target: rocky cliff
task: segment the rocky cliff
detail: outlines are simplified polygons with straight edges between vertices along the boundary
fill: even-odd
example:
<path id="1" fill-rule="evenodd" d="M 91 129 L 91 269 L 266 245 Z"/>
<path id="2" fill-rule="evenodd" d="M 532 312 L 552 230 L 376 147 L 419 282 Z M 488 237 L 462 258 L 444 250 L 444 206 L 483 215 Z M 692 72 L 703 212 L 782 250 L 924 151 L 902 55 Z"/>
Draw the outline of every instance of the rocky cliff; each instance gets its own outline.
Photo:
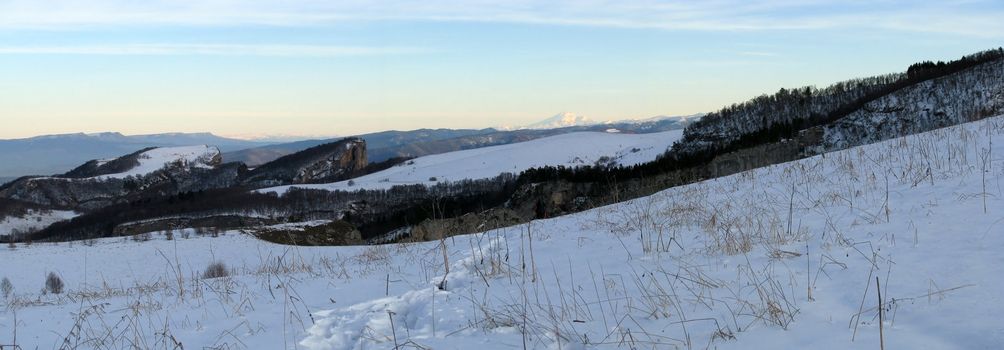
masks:
<path id="1" fill-rule="evenodd" d="M 252 170 L 242 179 L 243 184 L 253 187 L 260 187 L 293 184 L 329 182 L 341 180 L 363 169 L 368 165 L 366 146 L 365 140 L 357 138 L 348 138 L 339 141 L 313 147 L 300 152 L 282 157 Z"/>

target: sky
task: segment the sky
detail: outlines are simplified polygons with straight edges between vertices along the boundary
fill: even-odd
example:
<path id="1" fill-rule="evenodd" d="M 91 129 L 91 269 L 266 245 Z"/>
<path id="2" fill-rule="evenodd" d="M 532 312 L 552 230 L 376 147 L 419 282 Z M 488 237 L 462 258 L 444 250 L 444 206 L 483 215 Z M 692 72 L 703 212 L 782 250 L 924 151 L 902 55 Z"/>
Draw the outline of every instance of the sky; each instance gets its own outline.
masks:
<path id="1" fill-rule="evenodd" d="M 526 125 L 562 112 L 573 112 L 597 121 L 647 118 L 658 115 L 685 115 L 706 112 L 784 87 L 819 86 L 851 78 L 902 71 L 912 62 L 948 59 L 1004 45 L 1004 2 L 975 0 L 941 1 L 854 0 L 760 1 L 722 0 L 695 1 L 511 0 L 440 1 L 226 0 L 64 0 L 0 0 L 0 138 L 19 138 L 47 134 L 114 131 L 130 134 L 170 132 L 208 132 L 239 138 L 349 135 L 382 130 L 429 128 L 474 128 Z"/>

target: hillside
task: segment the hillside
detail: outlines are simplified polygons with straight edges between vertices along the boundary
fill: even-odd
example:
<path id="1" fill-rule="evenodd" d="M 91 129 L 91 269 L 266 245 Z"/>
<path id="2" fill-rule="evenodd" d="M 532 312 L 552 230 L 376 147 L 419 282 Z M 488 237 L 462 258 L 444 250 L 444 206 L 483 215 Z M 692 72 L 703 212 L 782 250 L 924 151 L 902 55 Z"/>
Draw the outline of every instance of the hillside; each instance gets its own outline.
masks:
<path id="1" fill-rule="evenodd" d="M 206 133 L 176 133 L 126 136 L 119 133 L 109 133 L 87 134 L 50 135 L 21 139 L 0 140 L 0 164 L 5 164 L 0 170 L 0 183 L 4 182 L 2 178 L 14 178 L 30 175 L 46 175 L 66 172 L 83 163 L 95 159 L 103 159 L 115 157 L 142 149 L 153 147 L 166 147 L 204 145 L 211 145 L 225 152 L 264 145 L 261 143 L 225 138 Z"/>
<path id="2" fill-rule="evenodd" d="M 0 187 L 0 197 L 31 203 L 52 209 L 92 210 L 116 203 L 127 201 L 127 197 L 141 194 L 150 195 L 232 186 L 235 182 L 226 178 L 236 178 L 237 168 L 220 165 L 219 149 L 208 146 L 186 146 L 144 149 L 118 158 L 90 161 L 65 174 L 46 177 L 24 177 Z"/>
<path id="3" fill-rule="evenodd" d="M 17 312 L 18 343 L 54 347 L 67 342 L 77 347 L 121 347 L 130 344 L 183 344 L 187 347 L 336 349 L 412 347 L 504 349 L 525 348 L 798 348 L 810 343 L 817 349 L 877 348 L 880 341 L 877 286 L 881 290 L 882 340 L 887 348 L 992 349 L 1004 341 L 997 319 L 1004 310 L 1004 286 L 995 268 L 1004 262 L 998 251 L 1004 237 L 998 234 L 1004 202 L 998 183 L 1004 175 L 1004 163 L 994 160 L 1004 147 L 991 141 L 1004 135 L 1004 116 L 818 156 L 661 191 L 655 195 L 558 218 L 427 243 L 347 247 L 293 247 L 269 244 L 230 230 L 216 239 L 189 229 L 149 237 L 101 239 L 88 244 L 38 243 L 4 251 L 5 257 L 22 264 L 0 268 L 15 288 L 9 302 Z M 59 275 L 67 286 L 61 294 L 39 294 L 46 272 Z M 227 278 L 199 278 L 213 261 L 226 263 Z M 0 328 L 13 330 L 13 313 L 0 313 Z"/>
<path id="4" fill-rule="evenodd" d="M 370 160 L 374 162 L 379 162 L 398 155 L 385 155 L 376 149 L 395 148 L 415 143 L 434 141 L 489 133 L 495 130 L 489 129 L 478 130 L 468 129 L 455 130 L 449 129 L 421 129 L 410 131 L 389 131 L 373 133 L 356 136 L 366 141 L 371 155 Z M 314 140 L 308 140 L 256 147 L 224 153 L 224 160 L 228 162 L 242 162 L 252 168 L 287 155 L 320 145 L 337 141 L 341 138 Z"/>
<path id="5" fill-rule="evenodd" d="M 388 131 L 354 136 L 367 141 L 369 160 L 374 163 L 378 163 L 390 159 L 400 157 L 411 158 L 444 153 L 527 141 L 539 138 L 574 132 L 603 132 L 612 129 L 628 133 L 651 133 L 682 129 L 695 118 L 665 117 L 656 117 L 641 121 L 630 120 L 593 125 L 583 125 L 552 128 L 507 130 L 485 129 L 476 130 L 460 129 L 423 129 L 408 131 Z M 337 139 L 312 140 L 265 146 L 249 149 L 224 153 L 224 160 L 228 162 L 242 162 L 252 167 L 271 161 L 283 156 L 325 143 L 333 142 Z"/>
<path id="6" fill-rule="evenodd" d="M 123 179 L 129 177 L 141 177 L 166 168 L 170 166 L 175 166 L 205 168 L 211 168 L 219 163 L 220 150 L 215 147 L 203 145 L 197 146 L 171 147 L 162 147 L 144 150 L 120 158 L 96 160 L 88 163 L 64 175 L 64 177 L 100 180 L 113 179 Z"/>
<path id="7" fill-rule="evenodd" d="M 368 165 L 367 157 L 366 142 L 357 138 L 347 138 L 334 142 L 315 146 L 292 154 L 286 155 L 251 170 L 241 179 L 243 183 L 258 187 L 295 183 L 316 183 L 350 176 Z"/>
<path id="8" fill-rule="evenodd" d="M 633 165 L 652 161 L 681 137 L 683 131 L 670 131 L 661 133 L 641 134 L 630 134 L 587 132 L 570 133 L 522 142 L 446 153 L 421 157 L 376 173 L 345 181 L 327 184 L 309 185 L 297 185 L 296 188 L 334 190 L 387 189 L 398 185 L 433 184 L 440 182 L 454 182 L 467 179 L 488 179 L 505 172 L 516 174 L 533 167 L 550 166 L 561 166 L 574 167 L 590 165 Z M 290 186 L 260 189 L 260 192 L 285 192 Z"/>

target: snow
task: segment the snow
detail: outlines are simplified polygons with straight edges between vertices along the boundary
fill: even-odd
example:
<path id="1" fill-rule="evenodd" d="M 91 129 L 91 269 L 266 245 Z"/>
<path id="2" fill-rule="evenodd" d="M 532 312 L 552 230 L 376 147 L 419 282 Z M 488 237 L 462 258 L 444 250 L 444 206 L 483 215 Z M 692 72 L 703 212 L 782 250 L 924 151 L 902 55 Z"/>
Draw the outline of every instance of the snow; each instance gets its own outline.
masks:
<path id="1" fill-rule="evenodd" d="M 22 233 L 30 232 L 42 229 L 56 222 L 70 219 L 79 215 L 73 211 L 49 210 L 42 211 L 36 210 L 28 210 L 26 215 L 19 217 L 9 216 L 0 218 L 0 236 L 5 236 L 16 230 Z"/>
<path id="2" fill-rule="evenodd" d="M 348 181 L 325 184 L 283 186 L 262 189 L 258 191 L 284 193 L 291 187 L 330 190 L 386 189 L 399 185 L 433 184 L 437 182 L 492 178 L 506 172 L 517 174 L 529 168 L 552 165 L 576 166 L 593 165 L 605 157 L 618 164 L 627 166 L 652 161 L 683 135 L 681 129 L 667 132 L 644 134 L 625 134 L 594 132 L 577 132 L 537 139 L 525 142 L 460 151 L 420 157 L 406 163 L 375 173 L 353 179 L 351 187 Z"/>
<path id="3" fill-rule="evenodd" d="M 139 164 L 124 172 L 94 176 L 83 180 L 91 180 L 123 179 L 129 177 L 140 177 L 166 168 L 174 164 L 178 164 L 189 167 L 209 169 L 213 168 L 212 160 L 221 153 L 217 147 L 204 145 L 196 146 L 158 147 L 141 153 L 137 159 Z M 52 177 L 39 177 L 31 180 L 42 179 L 48 180 L 55 179 L 70 181 L 79 179 Z M 114 158 L 97 160 L 99 166 L 114 160 Z"/>
<path id="4" fill-rule="evenodd" d="M 98 239 L 92 245 L 39 243 L 0 250 L 4 262 L 0 275 L 9 278 L 15 290 L 0 313 L 0 343 L 11 343 L 15 329 L 21 347 L 120 348 L 161 348 L 294 349 L 387 349 L 396 348 L 473 349 L 712 348 L 727 349 L 812 347 L 817 350 L 880 347 L 876 276 L 882 287 L 884 345 L 890 349 L 997 349 L 1004 341 L 1004 280 L 1000 276 L 1004 244 L 1004 162 L 1000 157 L 1004 117 L 996 118 L 773 166 L 662 191 L 657 194 L 572 215 L 435 242 L 355 247 L 292 247 L 266 243 L 233 231 L 217 238 L 175 235 L 173 241 L 159 235 L 144 243 L 125 238 Z M 58 296 L 38 292 L 49 270 L 63 277 L 67 290 Z M 231 278 L 197 279 L 203 267 L 220 260 L 232 269 Z M 450 271 L 444 268 L 444 246 Z"/>
<path id="5" fill-rule="evenodd" d="M 109 179 L 121 179 L 132 176 L 142 176 L 165 168 L 171 164 L 179 163 L 196 167 L 205 168 L 211 168 L 210 162 L 215 156 L 219 154 L 219 150 L 215 147 L 204 145 L 196 146 L 166 147 L 157 148 L 141 153 L 138 158 L 139 164 L 125 172 L 98 176 L 93 178 L 98 180 Z"/>

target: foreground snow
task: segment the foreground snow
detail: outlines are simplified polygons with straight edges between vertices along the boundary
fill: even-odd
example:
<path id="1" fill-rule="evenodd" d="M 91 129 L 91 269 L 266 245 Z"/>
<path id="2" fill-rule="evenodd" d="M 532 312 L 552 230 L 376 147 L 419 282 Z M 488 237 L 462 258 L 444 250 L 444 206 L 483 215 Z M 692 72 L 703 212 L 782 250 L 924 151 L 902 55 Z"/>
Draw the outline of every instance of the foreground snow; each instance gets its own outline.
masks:
<path id="1" fill-rule="evenodd" d="M 435 242 L 363 247 L 287 247 L 261 242 L 232 231 L 218 238 L 175 233 L 172 241 L 161 235 L 146 243 L 120 238 L 84 244 L 34 244 L 0 251 L 5 262 L 0 275 L 9 277 L 16 291 L 0 316 L 0 344 L 10 343 L 15 330 L 21 347 L 112 348 L 256 348 L 359 349 L 420 348 L 449 349 L 720 348 L 812 348 L 816 349 L 879 348 L 876 276 L 882 286 L 884 346 L 891 349 L 997 349 L 1004 341 L 1004 282 L 999 271 L 1004 262 L 1004 204 L 1000 182 L 1004 175 L 1003 146 L 989 142 L 1004 135 L 1004 118 L 997 118 L 666 190 L 652 196 L 555 219 Z M 59 295 L 38 293 L 48 270 L 62 275 L 68 290 Z M 198 275 L 212 261 L 224 261 L 233 269 L 231 278 L 199 279 Z"/>
<path id="2" fill-rule="evenodd" d="M 388 169 L 351 180 L 328 184 L 284 186 L 262 189 L 258 191 L 284 193 L 291 187 L 331 190 L 386 189 L 397 185 L 432 184 L 439 182 L 491 178 L 506 172 L 515 174 L 534 167 L 549 166 L 576 166 L 593 165 L 597 163 L 614 163 L 627 166 L 652 161 L 682 136 L 682 129 L 660 133 L 642 134 L 623 134 L 592 132 L 570 133 L 523 142 L 420 157 L 413 160 Z"/>

